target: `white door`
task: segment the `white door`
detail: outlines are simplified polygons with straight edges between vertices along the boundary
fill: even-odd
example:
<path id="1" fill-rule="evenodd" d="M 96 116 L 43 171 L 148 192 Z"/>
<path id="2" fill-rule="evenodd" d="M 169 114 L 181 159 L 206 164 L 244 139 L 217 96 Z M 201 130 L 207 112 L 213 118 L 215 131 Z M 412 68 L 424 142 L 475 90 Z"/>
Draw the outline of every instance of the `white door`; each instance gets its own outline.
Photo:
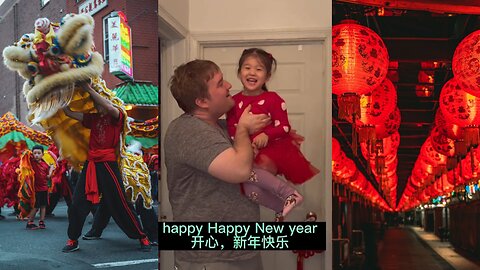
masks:
<path id="1" fill-rule="evenodd" d="M 259 47 L 270 53 L 277 61 L 278 66 L 268 85 L 269 90 L 275 91 L 286 101 L 291 127 L 306 138 L 301 147 L 302 151 L 308 160 L 322 172 L 317 176 L 297 188 L 305 199 L 302 205 L 298 207 L 287 217 L 287 221 L 304 221 L 308 212 L 313 211 L 317 216 L 319 221 L 331 221 L 326 215 L 331 216 L 331 210 L 326 208 L 326 199 L 331 191 L 325 189 L 325 153 L 327 148 L 322 142 L 329 141 L 325 139 L 331 126 L 324 126 L 325 120 L 330 114 L 326 115 L 325 108 L 330 100 L 321 86 L 325 86 L 327 65 L 324 44 L 319 42 L 278 45 L 264 44 L 255 44 L 255 47 Z M 202 58 L 211 60 L 218 64 L 224 74 L 224 78 L 232 84 L 232 95 L 238 92 L 242 87 L 237 77 L 238 60 L 246 47 L 204 47 Z M 296 255 L 289 251 L 264 251 L 262 255 L 265 270 L 283 269 L 296 270 Z M 325 254 L 320 254 L 304 260 L 305 270 L 317 269 L 324 264 Z M 273 211 L 262 207 L 262 221 L 272 221 Z"/>

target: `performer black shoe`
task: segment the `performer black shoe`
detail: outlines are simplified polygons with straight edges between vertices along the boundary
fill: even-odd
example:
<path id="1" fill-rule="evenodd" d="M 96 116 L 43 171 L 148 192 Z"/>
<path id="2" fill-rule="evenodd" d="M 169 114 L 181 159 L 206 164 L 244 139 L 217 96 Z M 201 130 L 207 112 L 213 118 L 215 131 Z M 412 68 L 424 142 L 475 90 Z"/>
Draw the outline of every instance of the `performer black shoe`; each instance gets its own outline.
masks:
<path id="1" fill-rule="evenodd" d="M 80 249 L 79 248 L 78 241 L 76 240 L 72 240 L 68 239 L 67 242 L 66 246 L 62 249 L 62 252 L 73 252 Z"/>
<path id="2" fill-rule="evenodd" d="M 93 229 L 92 229 L 89 231 L 84 235 L 82 237 L 83 240 L 96 240 L 100 239 L 100 236 L 95 234 Z"/>

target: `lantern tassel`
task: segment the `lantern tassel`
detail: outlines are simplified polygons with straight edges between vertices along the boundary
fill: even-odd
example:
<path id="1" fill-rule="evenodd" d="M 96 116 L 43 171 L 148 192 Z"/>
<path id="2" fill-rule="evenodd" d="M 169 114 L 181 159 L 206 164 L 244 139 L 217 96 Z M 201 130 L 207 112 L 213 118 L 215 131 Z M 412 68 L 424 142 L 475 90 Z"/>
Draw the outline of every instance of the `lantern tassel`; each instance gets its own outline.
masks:
<path id="1" fill-rule="evenodd" d="M 369 169 L 367 171 L 368 176 L 371 176 L 373 168 L 372 168 L 370 160 L 371 159 L 371 155 L 374 151 L 370 141 L 368 141 L 366 142 L 367 146 L 367 155 L 368 155 L 366 159 L 368 160 L 368 161 L 367 165 L 368 163 Z"/>
<path id="2" fill-rule="evenodd" d="M 460 140 L 456 140 L 454 144 L 455 144 L 455 155 L 463 159 L 464 158 L 466 157 L 467 153 L 467 149 L 466 145 L 465 140 L 459 139 Z"/>
<path id="3" fill-rule="evenodd" d="M 385 157 L 383 156 L 378 156 L 377 154 L 375 161 L 376 170 L 377 174 L 382 175 L 384 173 L 385 161 Z"/>
<path id="4" fill-rule="evenodd" d="M 475 172 L 475 168 L 474 170 L 475 167 L 473 150 L 474 149 L 470 150 L 470 157 L 471 165 L 470 163 L 471 167 L 471 169 L 472 177 Z"/>
<path id="5" fill-rule="evenodd" d="M 479 144 L 480 139 L 479 130 L 478 126 L 474 125 L 470 125 L 464 128 L 464 137 L 467 149 L 470 149 L 471 147 L 476 148 Z"/>
<path id="6" fill-rule="evenodd" d="M 444 176 L 442 175 L 440 179 L 442 193 L 444 193 L 445 189 L 444 191 L 444 181 L 443 183 L 444 179 Z"/>
<path id="7" fill-rule="evenodd" d="M 356 157 L 358 153 L 358 148 L 357 144 L 358 138 L 357 130 L 355 120 L 355 115 L 353 115 L 352 118 L 353 118 L 352 127 L 352 151 L 354 156 Z"/>
<path id="8" fill-rule="evenodd" d="M 356 116 L 360 115 L 361 111 L 360 106 L 360 96 L 354 93 L 344 93 L 339 97 L 338 101 L 338 105 L 339 109 L 338 116 L 339 119 L 347 120 L 348 121 L 352 116 L 356 115 Z M 353 117 L 353 122 L 355 122 L 355 117 Z"/>
<path id="9" fill-rule="evenodd" d="M 446 164 L 442 164 L 438 165 L 438 166 L 440 174 L 441 175 L 445 174 L 446 172 L 447 174 L 447 169 Z"/>
<path id="10" fill-rule="evenodd" d="M 459 169 L 459 181 L 461 182 L 460 176 L 461 177 L 463 178 L 463 170 L 462 166 L 463 167 L 461 162 L 459 161 L 461 160 L 458 161 L 459 165 L 458 163 Z"/>
<path id="11" fill-rule="evenodd" d="M 375 145 L 376 137 L 375 130 L 375 126 L 373 125 L 364 125 L 360 127 L 359 128 L 359 139 L 358 139 L 360 143 L 370 143 L 370 145 Z"/>
<path id="12" fill-rule="evenodd" d="M 456 174 L 456 167 L 454 167 L 453 170 L 453 180 L 454 190 L 456 187 L 456 181 L 457 183 L 456 179 L 457 181 Z"/>
<path id="13" fill-rule="evenodd" d="M 436 178 L 437 177 L 440 175 L 440 168 L 438 166 L 434 166 L 433 168 L 433 172 Z"/>
<path id="14" fill-rule="evenodd" d="M 456 156 L 452 157 L 447 157 L 447 162 L 446 167 L 447 165 L 447 170 L 451 170 L 455 168 L 457 165 L 457 160 Z"/>

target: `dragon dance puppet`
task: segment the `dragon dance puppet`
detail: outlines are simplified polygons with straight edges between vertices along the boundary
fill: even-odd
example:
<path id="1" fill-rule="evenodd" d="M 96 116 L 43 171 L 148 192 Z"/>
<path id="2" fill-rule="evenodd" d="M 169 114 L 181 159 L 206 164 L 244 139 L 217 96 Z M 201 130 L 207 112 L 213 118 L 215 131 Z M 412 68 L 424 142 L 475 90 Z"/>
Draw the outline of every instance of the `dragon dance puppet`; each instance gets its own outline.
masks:
<path id="1" fill-rule="evenodd" d="M 133 191 L 132 197 L 142 196 L 144 200 L 144 206 L 150 209 L 152 202 L 150 187 L 150 179 L 141 177 L 135 179 L 136 174 L 131 171 L 143 172 L 144 168 L 138 165 L 134 158 L 126 152 L 125 139 L 130 129 L 127 122 L 127 114 L 122 101 L 107 87 L 101 77 L 104 65 L 102 54 L 94 51 L 93 38 L 94 19 L 88 14 L 68 14 L 62 18 L 60 23 L 52 23 L 46 18 L 37 19 L 35 23 L 35 32 L 31 34 L 24 34 L 14 45 L 6 47 L 3 51 L 4 63 L 10 69 L 16 72 L 26 80 L 23 86 L 23 92 L 26 98 L 29 110 L 27 118 L 31 123 L 40 125 L 54 141 L 58 148 L 62 157 L 67 160 L 78 170 L 87 158 L 90 130 L 84 127 L 80 122 L 65 115 L 62 108 L 67 105 L 72 111 L 84 113 L 92 113 L 96 112 L 93 101 L 89 94 L 77 85 L 81 82 L 90 81 L 94 90 L 107 99 L 124 115 L 124 120 L 119 147 L 117 151 L 125 189 Z"/>

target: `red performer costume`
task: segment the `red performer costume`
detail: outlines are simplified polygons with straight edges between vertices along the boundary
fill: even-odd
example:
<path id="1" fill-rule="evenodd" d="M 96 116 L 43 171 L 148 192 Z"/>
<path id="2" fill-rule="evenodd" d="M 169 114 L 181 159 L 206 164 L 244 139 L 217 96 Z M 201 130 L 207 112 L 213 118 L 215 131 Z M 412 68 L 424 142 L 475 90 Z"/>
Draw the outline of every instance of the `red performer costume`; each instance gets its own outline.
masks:
<path id="1" fill-rule="evenodd" d="M 20 160 L 19 156 L 14 156 L 8 160 L 0 166 L 1 174 L 1 179 L 4 183 L 4 187 L 5 187 L 3 200 L 1 201 L 2 205 L 7 205 L 7 207 L 11 207 L 19 204 L 19 199 L 17 194 L 20 186 L 20 184 L 17 179 L 18 175 L 17 169 L 19 168 Z"/>
<path id="2" fill-rule="evenodd" d="M 69 241 L 63 251 L 68 252 L 78 249 L 78 244 L 71 241 L 76 242 L 81 234 L 85 219 L 90 212 L 92 205 L 100 203 L 107 207 L 117 224 L 129 238 L 145 240 L 141 244 L 149 247 L 148 240 L 141 226 L 137 215 L 133 208 L 133 206 L 126 198 L 121 173 L 117 162 L 118 156 L 117 157 L 118 146 L 120 142 L 120 136 L 124 121 L 124 116 L 121 112 L 118 119 L 114 119 L 111 115 L 93 114 L 83 114 L 83 119 L 82 124 L 91 130 L 89 144 L 88 158 L 85 164 L 79 180 L 75 188 L 72 203 L 68 210 L 69 225 L 68 230 Z M 102 194 L 102 199 L 100 202 L 100 194 Z"/>
<path id="3" fill-rule="evenodd" d="M 67 160 L 56 158 L 60 156 L 58 148 L 53 144 L 49 147 L 48 151 L 53 155 L 56 160 L 56 166 L 53 172 L 51 182 L 51 186 L 49 189 L 49 204 L 47 207 L 46 214 L 51 216 L 60 198 L 63 197 L 68 207 L 71 205 L 72 197 L 72 190 L 69 183 L 67 178 L 66 173 L 68 169 L 68 164 Z"/>
<path id="4" fill-rule="evenodd" d="M 309 161 L 304 157 L 299 148 L 299 141 L 293 136 L 288 119 L 287 111 L 285 102 L 276 92 L 265 91 L 258 96 L 246 96 L 241 92 L 233 96 L 236 106 L 231 109 L 227 115 L 227 123 L 230 136 L 234 136 L 237 123 L 245 108 L 250 104 L 252 114 L 267 114 L 271 117 L 272 123 L 263 130 L 251 135 L 251 139 L 263 132 L 269 137 L 268 143 L 266 147 L 259 150 L 255 160 L 255 164 L 261 167 L 271 167 L 272 163 L 276 168 L 278 173 L 284 175 L 285 178 L 295 184 L 300 184 L 310 179 L 320 171 L 311 165 Z"/>

